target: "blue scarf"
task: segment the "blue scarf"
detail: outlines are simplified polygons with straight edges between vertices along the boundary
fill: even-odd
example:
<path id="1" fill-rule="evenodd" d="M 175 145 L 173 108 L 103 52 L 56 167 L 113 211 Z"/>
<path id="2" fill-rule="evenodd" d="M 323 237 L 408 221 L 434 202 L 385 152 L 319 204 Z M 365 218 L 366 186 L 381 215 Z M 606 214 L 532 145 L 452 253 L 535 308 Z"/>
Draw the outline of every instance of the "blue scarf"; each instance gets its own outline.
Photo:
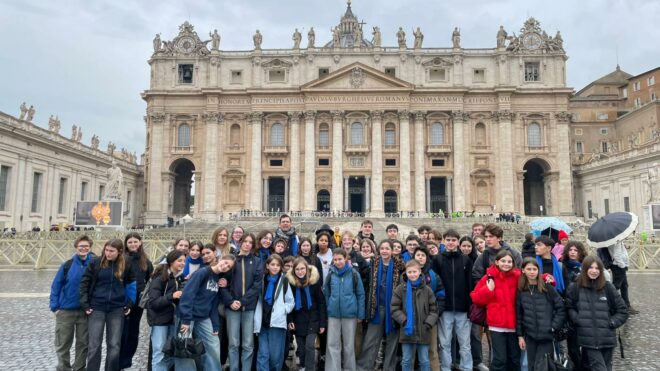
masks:
<path id="1" fill-rule="evenodd" d="M 265 264 L 266 259 L 270 256 L 271 252 L 269 248 L 260 248 L 258 251 L 259 256 L 263 263 L 264 262 Z"/>
<path id="2" fill-rule="evenodd" d="M 340 269 L 335 266 L 336 271 L 337 269 L 337 273 L 340 277 L 342 276 L 347 272 L 353 268 L 347 263 L 346 263 L 344 267 L 345 268 Z"/>
<path id="3" fill-rule="evenodd" d="M 393 271 L 394 261 L 390 260 L 387 273 L 386 282 L 385 304 L 384 308 L 385 316 L 385 332 L 387 336 L 394 328 L 394 324 L 391 315 L 390 305 L 392 296 L 393 286 Z M 382 273 L 384 265 L 382 259 L 380 259 L 377 274 L 376 296 L 376 300 L 380 301 L 380 294 L 382 278 Z M 372 323 L 377 324 L 381 324 L 380 311 L 381 310 L 377 309 Z"/>
<path id="4" fill-rule="evenodd" d="M 570 268 L 581 268 L 582 264 L 582 263 L 576 260 L 569 259 L 569 260 L 563 263 L 566 264 Z"/>
<path id="5" fill-rule="evenodd" d="M 297 238 L 293 237 L 295 238 L 290 238 L 288 242 L 289 242 L 289 246 L 288 247 L 290 251 L 291 251 L 293 256 L 297 256 L 298 252 L 298 242 Z"/>
<path id="6" fill-rule="evenodd" d="M 264 297 L 264 301 L 267 303 L 271 306 L 273 305 L 273 296 L 275 289 L 276 284 L 279 278 L 280 278 L 280 274 L 273 276 L 269 274 L 267 277 L 267 288 Z"/>
<path id="7" fill-rule="evenodd" d="M 412 259 L 412 257 L 410 253 L 407 250 L 401 254 L 401 257 L 404 263 L 406 263 Z"/>
<path id="8" fill-rule="evenodd" d="M 558 261 L 554 255 L 551 255 L 552 262 L 553 266 L 553 271 L 554 275 L 553 276 L 555 280 L 555 287 L 558 293 L 562 294 L 565 289 L 565 284 L 563 278 L 562 270 L 560 266 Z M 540 273 L 543 273 L 543 264 L 541 256 L 536 256 L 536 259 L 539 265 L 540 269 Z"/>
<path id="9" fill-rule="evenodd" d="M 301 292 L 302 288 L 296 288 L 295 299 L 295 310 L 299 310 L 302 309 L 302 301 Z M 309 286 L 305 286 L 304 289 L 306 296 L 306 304 L 307 310 L 311 310 L 312 306 L 312 300 L 311 298 Z"/>
<path id="10" fill-rule="evenodd" d="M 183 277 L 187 277 L 189 273 L 190 269 L 190 264 L 197 265 L 203 265 L 203 259 L 200 255 L 200 257 L 196 259 L 194 259 L 189 256 L 187 256 L 185 260 L 185 265 L 182 273 Z"/>
<path id="11" fill-rule="evenodd" d="M 421 275 L 416 281 L 412 282 L 409 280 L 407 281 L 406 300 L 405 306 L 407 316 L 406 323 L 404 328 L 404 332 L 406 336 L 412 336 L 414 332 L 414 326 L 415 322 L 414 315 L 413 291 L 413 287 L 419 287 L 422 282 Z"/>

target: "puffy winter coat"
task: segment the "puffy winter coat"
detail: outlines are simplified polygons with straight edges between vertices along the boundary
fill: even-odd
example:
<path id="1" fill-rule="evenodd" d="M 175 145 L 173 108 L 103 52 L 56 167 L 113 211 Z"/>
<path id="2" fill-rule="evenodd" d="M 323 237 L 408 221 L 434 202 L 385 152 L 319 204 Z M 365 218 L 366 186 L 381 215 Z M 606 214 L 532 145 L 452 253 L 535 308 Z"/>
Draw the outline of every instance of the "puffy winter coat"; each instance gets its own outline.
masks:
<path id="1" fill-rule="evenodd" d="M 520 269 L 515 268 L 508 272 L 502 272 L 494 265 L 488 268 L 487 273 L 479 282 L 471 294 L 472 301 L 476 304 L 487 308 L 487 322 L 488 326 L 516 330 L 516 312 L 515 307 L 516 303 L 517 285 L 521 273 Z M 489 276 L 494 278 L 495 286 L 494 291 L 490 291 L 487 286 L 486 282 Z"/>
<path id="2" fill-rule="evenodd" d="M 153 265 L 151 261 L 147 259 L 147 270 L 143 272 L 140 268 L 139 263 L 139 256 L 137 252 L 128 252 L 125 256 L 127 265 L 130 265 L 134 272 L 137 289 L 137 297 L 139 298 L 154 270 Z"/>
<path id="3" fill-rule="evenodd" d="M 324 292 L 327 307 L 328 317 L 339 318 L 355 318 L 361 320 L 365 319 L 365 292 L 358 272 L 352 269 L 340 276 L 336 268 L 333 264 L 330 268 L 328 277 L 325 281 L 323 292 Z"/>
<path id="4" fill-rule="evenodd" d="M 445 289 L 445 295 L 444 310 L 455 312 L 468 312 L 471 304 L 470 295 L 473 286 L 472 281 L 472 260 L 468 257 L 457 250 L 452 252 L 446 251 L 432 258 L 432 268 L 439 276 Z"/>
<path id="5" fill-rule="evenodd" d="M 50 310 L 54 312 L 61 309 L 70 310 L 80 309 L 80 285 L 82 277 L 89 263 L 95 258 L 92 254 L 88 254 L 83 262 L 76 253 L 71 260 L 66 262 L 61 265 L 51 285 L 50 302 Z M 68 269 L 64 268 L 68 265 Z"/>
<path id="6" fill-rule="evenodd" d="M 426 344 L 430 344 L 431 336 L 431 328 L 438 322 L 438 313 L 435 295 L 430 287 L 426 285 L 424 281 L 417 287 L 413 289 L 414 332 L 411 336 L 406 335 L 404 330 L 408 314 L 406 310 L 407 278 L 404 278 L 399 286 L 394 291 L 390 308 L 392 312 L 392 317 L 399 326 L 400 330 L 399 339 L 399 343 Z"/>
<path id="7" fill-rule="evenodd" d="M 275 285 L 275 291 L 273 295 L 273 304 L 271 308 L 269 327 L 274 328 L 287 329 L 288 324 L 287 317 L 290 312 L 294 309 L 295 302 L 292 290 L 287 279 L 284 275 L 281 274 Z M 264 294 L 268 284 L 265 281 L 262 287 L 262 291 L 259 297 L 255 311 L 254 322 L 254 333 L 259 334 L 263 324 L 264 305 L 263 300 Z M 264 276 L 264 281 L 267 280 L 267 275 Z"/>
<path id="8" fill-rule="evenodd" d="M 566 319 L 566 314 L 562 298 L 552 285 L 545 285 L 546 291 L 542 294 L 536 285 L 530 286 L 528 290 L 518 291 L 516 299 L 516 331 L 518 336 L 528 337 L 537 341 L 551 341 L 554 337 L 554 331 L 560 329 L 563 325 Z"/>
<path id="9" fill-rule="evenodd" d="M 119 308 L 128 307 L 132 307 L 136 300 L 136 285 L 134 275 L 134 271 L 126 263 L 121 280 L 119 280 L 115 277 L 114 272 L 117 267 L 116 261 L 107 261 L 107 268 L 101 268 L 101 259 L 94 259 L 89 263 L 85 272 L 81 280 L 80 289 L 80 302 L 81 308 L 85 310 L 90 309 L 105 311 L 110 311 Z"/>
<path id="10" fill-rule="evenodd" d="M 174 277 L 170 272 L 167 281 L 163 282 L 160 276 L 153 277 L 149 289 L 149 301 L 147 309 L 147 321 L 150 326 L 164 326 L 173 324 L 177 305 L 180 299 L 173 299 L 173 292 L 181 290 L 182 286 L 183 276 Z"/>
<path id="11" fill-rule="evenodd" d="M 313 266 L 308 266 L 309 272 L 307 280 L 308 284 L 302 287 L 294 277 L 293 269 L 288 272 L 286 276 L 291 286 L 295 300 L 296 292 L 300 291 L 300 295 L 302 302 L 302 306 L 299 310 L 294 309 L 288 316 L 288 322 L 295 325 L 294 335 L 303 337 L 309 334 L 317 334 L 320 328 L 327 328 L 327 309 L 324 295 L 322 289 L 322 284 L 320 281 L 320 274 L 317 268 Z M 312 305 L 308 310 L 305 290 L 306 286 L 309 288 Z"/>
<path id="12" fill-rule="evenodd" d="M 232 273 L 232 277 L 228 287 L 221 289 L 221 296 L 227 310 L 231 310 L 229 307 L 233 301 L 238 300 L 241 304 L 241 311 L 250 311 L 255 310 L 260 293 L 261 293 L 263 281 L 263 265 L 259 257 L 250 254 L 248 255 L 237 255 Z"/>
<path id="13" fill-rule="evenodd" d="M 570 319 L 577 329 L 578 344 L 583 347 L 593 349 L 612 348 L 617 345 L 617 341 L 615 329 L 624 324 L 628 317 L 627 306 L 614 286 L 607 281 L 605 287 L 601 290 L 597 290 L 594 286 L 588 287 L 580 287 L 576 282 L 569 286 L 566 305 Z"/>

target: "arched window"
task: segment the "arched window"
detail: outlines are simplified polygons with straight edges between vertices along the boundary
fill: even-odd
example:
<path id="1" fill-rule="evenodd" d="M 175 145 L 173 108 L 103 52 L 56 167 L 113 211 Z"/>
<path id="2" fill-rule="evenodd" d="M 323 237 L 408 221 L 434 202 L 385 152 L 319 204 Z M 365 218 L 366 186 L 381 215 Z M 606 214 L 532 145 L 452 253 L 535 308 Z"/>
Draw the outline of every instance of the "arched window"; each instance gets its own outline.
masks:
<path id="1" fill-rule="evenodd" d="M 485 124 L 480 122 L 475 125 L 475 144 L 479 146 L 484 146 L 487 144 L 486 137 L 486 129 Z"/>
<path id="2" fill-rule="evenodd" d="M 478 182 L 476 186 L 477 190 L 477 203 L 482 204 L 487 204 L 489 201 L 488 187 L 487 183 L 483 180 L 482 180 Z"/>
<path id="3" fill-rule="evenodd" d="M 392 123 L 387 123 L 385 127 L 385 132 L 384 145 L 388 146 L 392 146 L 396 145 L 396 129 L 394 124 Z"/>
<path id="4" fill-rule="evenodd" d="M 364 144 L 364 139 L 363 126 L 362 124 L 358 122 L 354 122 L 351 126 L 351 144 L 354 145 L 360 145 Z"/>
<path id="5" fill-rule="evenodd" d="M 284 130 L 282 124 L 278 123 L 276 123 L 272 125 L 270 135 L 270 145 L 273 146 L 284 146 Z"/>
<path id="6" fill-rule="evenodd" d="M 541 128 L 539 124 L 535 122 L 533 122 L 529 124 L 528 129 L 527 136 L 528 134 L 528 146 L 531 147 L 541 147 Z"/>
<path id="7" fill-rule="evenodd" d="M 431 129 L 431 145 L 439 145 L 444 144 L 444 128 L 442 124 L 437 122 L 432 124 Z"/>
<path id="8" fill-rule="evenodd" d="M 233 147 L 239 147 L 241 143 L 241 141 L 240 126 L 237 124 L 233 124 L 230 129 L 230 145 Z"/>
<path id="9" fill-rule="evenodd" d="M 321 123 L 319 129 L 319 146 L 325 147 L 329 146 L 329 128 L 328 124 L 324 123 Z"/>
<path id="10" fill-rule="evenodd" d="M 191 129 L 189 125 L 185 123 L 184 123 L 178 126 L 177 145 L 179 147 L 190 147 L 191 137 L 190 133 Z"/>

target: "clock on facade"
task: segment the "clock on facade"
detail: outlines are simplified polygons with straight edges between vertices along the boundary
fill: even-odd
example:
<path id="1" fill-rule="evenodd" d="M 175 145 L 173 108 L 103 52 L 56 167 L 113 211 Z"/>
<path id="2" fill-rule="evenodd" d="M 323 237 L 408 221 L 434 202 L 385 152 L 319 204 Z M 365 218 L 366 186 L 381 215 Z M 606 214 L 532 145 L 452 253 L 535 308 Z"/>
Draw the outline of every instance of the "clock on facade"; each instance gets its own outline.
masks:
<path id="1" fill-rule="evenodd" d="M 539 35 L 535 33 L 529 33 L 523 37 L 523 46 L 527 49 L 531 50 L 535 50 L 539 48 L 541 45 L 541 39 Z"/>
<path id="2" fill-rule="evenodd" d="M 189 37 L 184 37 L 180 39 L 179 39 L 177 43 L 177 46 L 180 51 L 184 53 L 189 53 L 193 51 L 195 43 L 193 39 Z"/>

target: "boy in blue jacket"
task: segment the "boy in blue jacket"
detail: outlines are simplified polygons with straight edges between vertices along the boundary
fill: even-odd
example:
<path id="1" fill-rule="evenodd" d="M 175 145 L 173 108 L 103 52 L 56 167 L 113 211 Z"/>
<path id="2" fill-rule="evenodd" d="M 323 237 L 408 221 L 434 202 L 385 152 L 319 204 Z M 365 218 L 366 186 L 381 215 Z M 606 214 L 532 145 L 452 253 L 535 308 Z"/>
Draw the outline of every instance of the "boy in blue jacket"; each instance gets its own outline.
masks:
<path id="1" fill-rule="evenodd" d="M 93 242 L 88 236 L 82 235 L 73 242 L 76 253 L 72 258 L 61 265 L 51 285 L 50 302 L 50 309 L 55 315 L 56 320 L 55 343 L 55 348 L 58 360 L 57 370 L 85 370 L 88 347 L 88 333 L 87 316 L 81 307 L 80 300 L 80 285 L 81 279 L 89 263 L 95 257 L 90 253 Z M 73 343 L 74 335 L 76 339 L 75 356 L 73 367 L 70 362 L 70 349 Z"/>

